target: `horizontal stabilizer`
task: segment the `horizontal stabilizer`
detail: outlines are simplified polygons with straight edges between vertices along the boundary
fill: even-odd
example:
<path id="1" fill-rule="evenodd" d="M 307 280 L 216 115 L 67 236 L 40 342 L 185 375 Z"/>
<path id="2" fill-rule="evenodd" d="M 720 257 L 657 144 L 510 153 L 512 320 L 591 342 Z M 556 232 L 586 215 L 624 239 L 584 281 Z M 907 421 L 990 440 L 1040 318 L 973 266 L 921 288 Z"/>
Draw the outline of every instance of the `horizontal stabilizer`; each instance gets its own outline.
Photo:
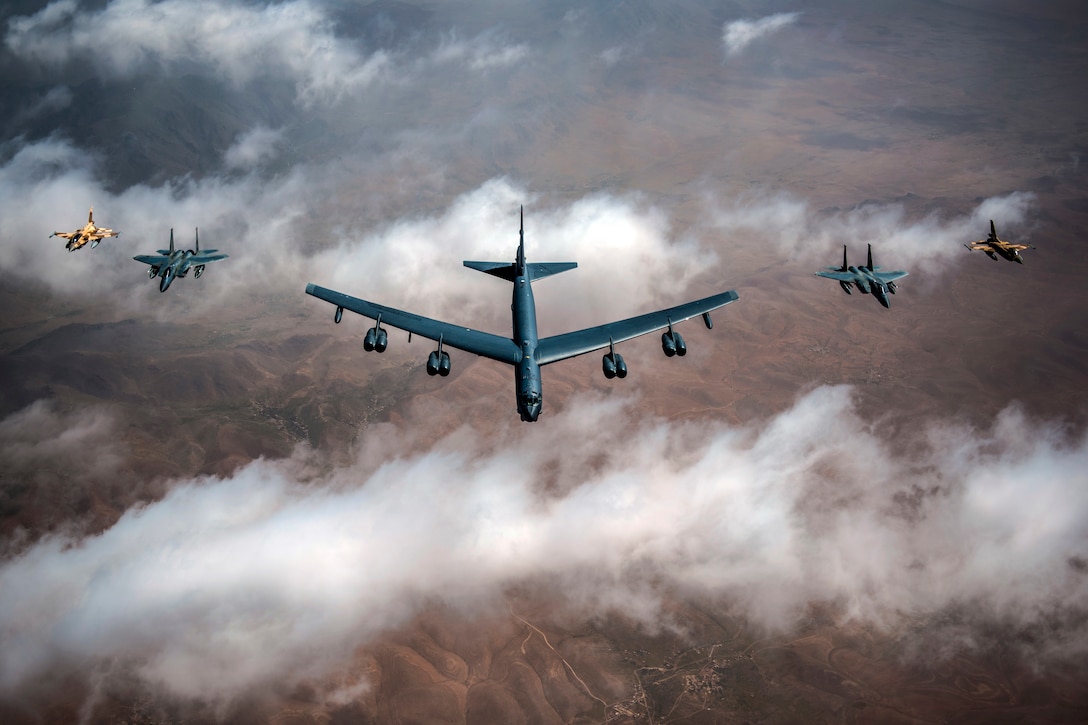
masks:
<path id="1" fill-rule="evenodd" d="M 511 263 L 501 262 L 463 261 L 464 266 L 470 268 L 487 273 L 511 282 L 516 278 L 516 265 Z"/>
<path id="2" fill-rule="evenodd" d="M 513 282 L 517 275 L 517 268 L 516 264 L 501 262 L 464 261 L 464 266 L 484 272 L 508 281 Z M 576 268 L 577 262 L 549 262 L 545 263 L 530 263 L 526 264 L 527 275 L 531 281 L 553 275 Z"/>

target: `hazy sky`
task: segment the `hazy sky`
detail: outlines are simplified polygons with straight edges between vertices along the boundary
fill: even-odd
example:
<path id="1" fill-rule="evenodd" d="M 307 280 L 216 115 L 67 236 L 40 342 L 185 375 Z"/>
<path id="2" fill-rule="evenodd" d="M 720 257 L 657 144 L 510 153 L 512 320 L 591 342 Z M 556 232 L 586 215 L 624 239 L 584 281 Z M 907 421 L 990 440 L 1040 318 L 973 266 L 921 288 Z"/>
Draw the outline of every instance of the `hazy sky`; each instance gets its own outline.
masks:
<path id="1" fill-rule="evenodd" d="M 760 317 L 761 293 L 828 309 L 828 336 L 877 327 L 887 339 L 930 349 L 925 326 L 902 309 L 950 300 L 966 274 L 1032 274 L 1030 294 L 1085 288 L 1076 221 L 1086 214 L 1082 157 L 1088 150 L 1076 105 L 1009 111 L 1009 97 L 1051 102 L 1075 68 L 1086 27 L 1017 5 L 901 3 L 882 16 L 863 2 L 442 3 L 53 1 L 16 3 L 0 15 L 6 116 L 0 148 L 0 279 L 4 287 L 4 356 L 65 323 L 54 316 L 76 308 L 81 323 L 178 319 L 200 331 L 258 312 L 269 297 L 297 295 L 301 315 L 317 314 L 306 282 L 498 332 L 508 324 L 507 292 L 459 265 L 463 259 L 509 259 L 522 204 L 531 258 L 578 261 L 580 270 L 542 284 L 542 326 L 584 326 L 740 286 L 743 298 L 717 318 L 713 345 L 741 350 L 752 341 L 728 327 L 731 310 L 751 329 L 776 323 Z M 660 605 L 665 594 L 707 598 L 774 632 L 790 629 L 809 601 L 836 602 L 844 617 L 892 632 L 909 620 L 964 607 L 964 627 L 918 645 L 981 648 L 974 624 L 998 622 L 1032 637 L 1024 655 L 1043 668 L 1086 655 L 1083 609 L 1088 581 L 1088 444 L 1081 421 L 1034 416 L 1031 386 L 1005 386 L 982 426 L 965 398 L 960 419 L 897 412 L 896 426 L 862 415 L 863 388 L 829 384 L 818 370 L 782 395 L 793 403 L 739 424 L 687 404 L 673 419 L 646 414 L 657 387 L 639 381 L 612 397 L 579 390 L 574 403 L 531 426 L 513 425 L 496 440 L 470 425 L 444 430 L 404 417 L 360 428 L 354 449 L 332 452 L 300 444 L 291 459 L 251 461 L 224 478 L 197 469 L 163 482 L 164 497 L 130 507 L 94 536 L 78 519 L 0 541 L 0 698 L 45 697 L 66 674 L 129 673 L 172 694 L 221 702 L 267 685 L 320 677 L 436 599 L 482 613 L 498 611 L 505 590 L 527 582 L 553 586 L 579 616 L 621 611 L 648 628 L 673 626 Z M 70 395 L 57 379 L 58 393 L 0 419 L 0 460 L 6 480 L 55 495 L 102 484 L 136 459 L 121 398 Z M 911 271 L 890 313 L 810 278 L 820 266 L 838 264 L 844 243 L 858 262 L 873 242 L 880 265 Z M 131 256 L 189 240 L 199 225 L 202 242 L 231 256 L 161 293 Z M 961 247 L 985 235 L 990 219 L 1019 238 L 1052 245 L 1011 272 Z M 91 204 L 98 222 L 123 235 L 72 254 L 48 234 L 80 226 Z M 1084 338 L 1071 331 L 1046 358 L 1083 369 Z M 954 396 L 935 369 L 903 383 L 922 398 Z M 715 351 L 689 360 L 714 380 Z M 982 288 L 1024 297 L 1007 278 Z M 1083 314 L 1082 295 L 1053 308 Z M 968 326 L 972 299 L 955 298 Z M 1083 387 L 1067 393 L 1083 409 Z"/>

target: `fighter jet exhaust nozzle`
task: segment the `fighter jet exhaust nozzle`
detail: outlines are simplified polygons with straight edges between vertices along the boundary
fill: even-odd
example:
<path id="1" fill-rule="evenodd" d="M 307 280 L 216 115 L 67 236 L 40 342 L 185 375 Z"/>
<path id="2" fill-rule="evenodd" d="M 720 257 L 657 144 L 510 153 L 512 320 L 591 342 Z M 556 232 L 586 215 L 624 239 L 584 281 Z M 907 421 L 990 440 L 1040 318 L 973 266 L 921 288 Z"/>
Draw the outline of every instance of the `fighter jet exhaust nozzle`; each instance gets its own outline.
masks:
<path id="1" fill-rule="evenodd" d="M 844 292 L 849 295 L 852 295 L 851 289 L 852 287 L 851 283 L 846 281 L 840 281 L 839 283 Z"/>

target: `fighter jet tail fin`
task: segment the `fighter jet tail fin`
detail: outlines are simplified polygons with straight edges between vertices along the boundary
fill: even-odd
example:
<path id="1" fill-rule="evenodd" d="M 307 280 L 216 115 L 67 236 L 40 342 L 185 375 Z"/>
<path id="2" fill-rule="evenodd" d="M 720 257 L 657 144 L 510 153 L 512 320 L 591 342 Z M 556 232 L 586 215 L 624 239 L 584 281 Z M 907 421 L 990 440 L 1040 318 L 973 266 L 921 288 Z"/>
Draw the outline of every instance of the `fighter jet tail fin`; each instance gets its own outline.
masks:
<path id="1" fill-rule="evenodd" d="M 93 207 L 92 205 L 89 209 L 88 222 L 93 224 Z"/>
<path id="2" fill-rule="evenodd" d="M 170 233 L 170 237 L 169 250 L 170 254 L 173 254 L 175 250 L 174 231 L 171 227 Z"/>
<path id="3" fill-rule="evenodd" d="M 848 271 L 847 252 L 847 245 L 844 243 L 843 260 L 842 265 L 840 271 L 844 272 Z"/>
<path id="4" fill-rule="evenodd" d="M 871 242 L 868 246 L 867 266 L 870 270 L 873 269 L 873 264 L 872 249 Z"/>
<path id="5" fill-rule="evenodd" d="M 990 236 L 993 240 L 997 238 L 996 232 L 995 225 L 993 220 L 990 220 L 990 226 L 991 228 L 990 232 Z"/>

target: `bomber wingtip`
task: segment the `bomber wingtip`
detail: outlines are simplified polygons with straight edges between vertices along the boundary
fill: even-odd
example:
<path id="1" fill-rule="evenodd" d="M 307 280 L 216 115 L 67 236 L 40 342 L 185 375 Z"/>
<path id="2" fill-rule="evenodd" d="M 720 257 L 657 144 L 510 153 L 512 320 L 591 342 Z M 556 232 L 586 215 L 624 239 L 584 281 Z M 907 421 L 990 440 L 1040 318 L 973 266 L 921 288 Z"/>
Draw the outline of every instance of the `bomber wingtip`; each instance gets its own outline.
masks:
<path id="1" fill-rule="evenodd" d="M 315 286 L 313 283 L 308 283 L 306 287 L 306 293 L 312 295 L 314 294 Z"/>

